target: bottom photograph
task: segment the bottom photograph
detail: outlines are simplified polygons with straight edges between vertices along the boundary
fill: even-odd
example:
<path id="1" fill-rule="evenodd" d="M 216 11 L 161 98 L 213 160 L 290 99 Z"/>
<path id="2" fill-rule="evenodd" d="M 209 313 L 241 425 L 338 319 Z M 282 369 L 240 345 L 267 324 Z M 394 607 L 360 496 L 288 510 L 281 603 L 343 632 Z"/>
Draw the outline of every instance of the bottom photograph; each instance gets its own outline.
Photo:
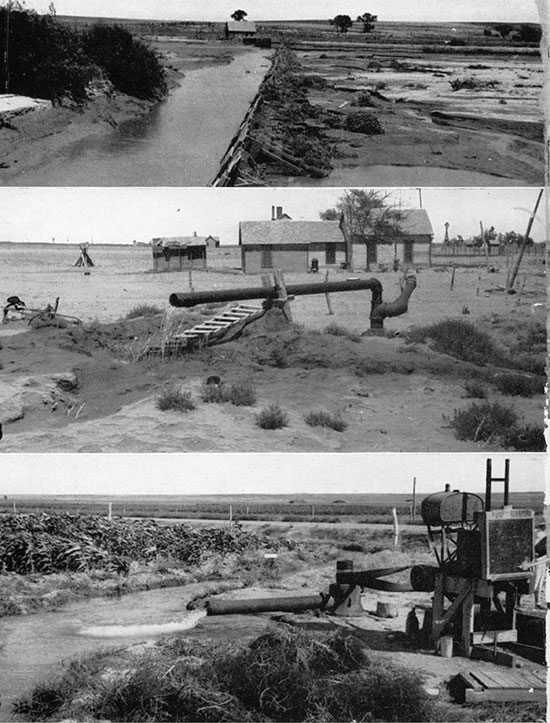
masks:
<path id="1" fill-rule="evenodd" d="M 490 454 L 282 455 L 76 455 L 12 456 L 5 461 L 0 490 L 0 721 L 80 720 L 133 721 L 546 721 L 545 617 L 547 564 L 544 454 Z"/>

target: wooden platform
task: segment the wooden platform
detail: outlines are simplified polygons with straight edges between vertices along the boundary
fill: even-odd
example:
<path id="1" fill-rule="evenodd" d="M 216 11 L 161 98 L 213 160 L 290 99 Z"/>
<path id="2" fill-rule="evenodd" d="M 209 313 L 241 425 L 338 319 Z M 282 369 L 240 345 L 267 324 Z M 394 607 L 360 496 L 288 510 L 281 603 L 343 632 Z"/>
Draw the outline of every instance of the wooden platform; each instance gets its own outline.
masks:
<path id="1" fill-rule="evenodd" d="M 450 681 L 450 695 L 460 703 L 492 701 L 546 702 L 547 669 L 541 666 L 518 669 L 500 669 L 490 668 L 460 673 Z"/>

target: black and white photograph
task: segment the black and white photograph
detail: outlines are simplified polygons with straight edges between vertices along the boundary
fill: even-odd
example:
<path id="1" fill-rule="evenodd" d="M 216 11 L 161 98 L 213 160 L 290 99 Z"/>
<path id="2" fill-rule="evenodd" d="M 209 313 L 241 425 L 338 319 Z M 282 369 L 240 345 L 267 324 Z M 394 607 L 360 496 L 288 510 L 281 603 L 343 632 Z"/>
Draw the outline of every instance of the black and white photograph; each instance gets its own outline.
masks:
<path id="1" fill-rule="evenodd" d="M 375 722 L 539 723 L 547 720 L 548 322 L 547 252 L 550 223 L 548 132 L 549 8 L 547 0 L 368 0 L 258 0 L 240 5 L 228 0 L 0 0 L 0 722 L 48 721 Z"/>

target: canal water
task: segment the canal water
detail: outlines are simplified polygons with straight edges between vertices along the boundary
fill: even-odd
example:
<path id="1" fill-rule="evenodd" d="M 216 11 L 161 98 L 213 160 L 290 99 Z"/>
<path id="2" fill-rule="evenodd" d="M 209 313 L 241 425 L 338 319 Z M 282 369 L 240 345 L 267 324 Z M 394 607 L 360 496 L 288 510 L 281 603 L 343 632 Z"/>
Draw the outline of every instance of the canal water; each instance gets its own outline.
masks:
<path id="1" fill-rule="evenodd" d="M 47 679 L 58 670 L 61 661 L 102 649 L 123 647 L 192 628 L 206 614 L 202 611 L 186 611 L 186 605 L 193 595 L 193 584 L 184 588 L 176 587 L 130 594 L 120 598 L 94 599 L 69 605 L 57 611 L 0 619 L 0 722 L 13 720 L 11 709 L 14 700 L 28 692 L 36 684 Z"/>
<path id="2" fill-rule="evenodd" d="M 111 133 L 91 137 L 67 147 L 56 160 L 20 174 L 17 179 L 19 185 L 36 186 L 205 186 L 215 177 L 221 159 L 244 117 L 270 64 L 266 51 L 252 49 L 248 52 L 237 55 L 229 65 L 218 65 L 187 71 L 181 85 L 172 90 L 168 98 L 159 104 L 145 117 L 123 123 Z"/>

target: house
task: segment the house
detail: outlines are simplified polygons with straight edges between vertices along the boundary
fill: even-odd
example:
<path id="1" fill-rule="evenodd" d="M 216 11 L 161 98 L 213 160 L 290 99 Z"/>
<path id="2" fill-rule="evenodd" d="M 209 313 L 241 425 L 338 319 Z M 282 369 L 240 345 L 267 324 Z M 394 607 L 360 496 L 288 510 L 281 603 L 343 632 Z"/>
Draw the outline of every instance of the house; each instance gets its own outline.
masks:
<path id="1" fill-rule="evenodd" d="M 251 38 L 255 36 L 257 31 L 255 22 L 243 20 L 241 21 L 228 21 L 225 26 L 225 35 L 226 39 L 238 39 Z"/>
<path id="2" fill-rule="evenodd" d="M 239 224 L 239 243 L 241 247 L 242 265 L 244 273 L 263 273 L 280 269 L 287 272 L 306 272 L 310 269 L 312 259 L 316 258 L 320 266 L 339 266 L 345 262 L 345 241 L 338 221 L 294 221 L 283 213 L 282 207 L 272 207 L 272 221 L 244 221 Z"/>
<path id="3" fill-rule="evenodd" d="M 205 241 L 207 248 L 207 249 L 211 249 L 218 248 L 220 245 L 220 238 L 216 236 L 208 235 L 210 236 L 205 237 Z"/>
<path id="4" fill-rule="evenodd" d="M 152 239 L 153 264 L 155 271 L 175 271 L 187 269 L 207 269 L 207 238 L 215 238 L 194 235 L 183 237 L 161 237 Z"/>
<path id="5" fill-rule="evenodd" d="M 354 235 L 352 240 L 353 256 L 353 267 L 358 268 L 368 268 L 372 269 L 379 264 L 392 265 L 396 257 L 402 265 L 420 265 L 431 266 L 431 250 L 434 232 L 428 215 L 425 209 L 409 209 L 401 211 L 402 217 L 397 223 L 395 235 L 385 235 L 383 239 L 373 230 L 363 235 Z"/>

